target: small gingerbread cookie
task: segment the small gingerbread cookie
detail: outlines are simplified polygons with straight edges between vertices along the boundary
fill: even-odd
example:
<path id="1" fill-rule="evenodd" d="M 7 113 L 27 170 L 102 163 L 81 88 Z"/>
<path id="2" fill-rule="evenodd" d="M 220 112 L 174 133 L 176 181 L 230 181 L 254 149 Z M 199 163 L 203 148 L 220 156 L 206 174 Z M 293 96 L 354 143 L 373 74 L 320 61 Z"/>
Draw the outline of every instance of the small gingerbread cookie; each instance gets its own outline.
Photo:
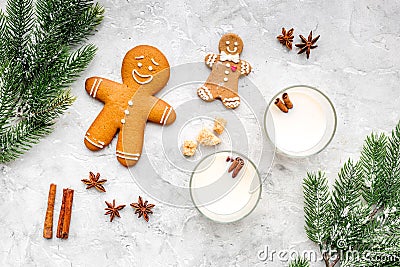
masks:
<path id="1" fill-rule="evenodd" d="M 233 109 L 238 107 L 240 104 L 240 98 L 238 94 L 238 81 L 240 76 L 247 75 L 251 72 L 251 67 L 249 63 L 239 58 L 239 56 L 243 48 L 243 41 L 237 34 L 229 33 L 222 36 L 219 42 L 219 48 L 220 54 L 211 53 L 205 56 L 205 64 L 212 69 L 211 73 L 208 78 L 205 84 L 199 88 L 198 87 L 197 93 L 200 98 L 205 101 L 210 102 L 216 99 L 220 99 L 225 107 Z"/>
<path id="2" fill-rule="evenodd" d="M 162 125 L 168 125 L 174 122 L 176 117 L 175 112 L 171 106 L 162 100 L 153 95 L 159 91 L 165 86 L 169 79 L 170 72 L 168 60 L 157 48 L 147 45 L 141 45 L 135 47 L 128 52 L 123 59 L 121 71 L 123 84 L 99 77 L 92 77 L 87 79 L 85 86 L 89 95 L 99 100 L 105 104 L 102 110 L 90 127 L 85 136 L 84 140 L 85 144 L 89 149 L 94 151 L 102 149 L 108 145 L 112 140 L 115 134 L 119 131 L 116 149 L 116 157 L 121 164 L 128 167 L 136 164 L 141 155 L 144 137 L 144 133 L 146 122 L 149 121 Z"/>

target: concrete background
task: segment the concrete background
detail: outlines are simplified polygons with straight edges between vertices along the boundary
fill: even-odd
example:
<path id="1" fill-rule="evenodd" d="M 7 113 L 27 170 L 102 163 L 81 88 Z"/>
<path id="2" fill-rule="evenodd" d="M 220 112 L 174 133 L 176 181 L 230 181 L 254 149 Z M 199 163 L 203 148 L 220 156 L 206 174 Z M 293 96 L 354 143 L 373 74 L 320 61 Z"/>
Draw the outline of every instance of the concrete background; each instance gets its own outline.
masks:
<path id="1" fill-rule="evenodd" d="M 100 0 L 105 9 L 105 18 L 97 33 L 89 41 L 99 47 L 98 54 L 85 73 L 72 86 L 73 94 L 77 96 L 77 101 L 56 123 L 54 132 L 18 160 L 0 167 L 0 266 L 272 266 L 287 266 L 285 251 L 319 250 L 307 237 L 304 231 L 302 180 L 308 171 L 324 169 L 332 182 L 340 167 L 349 157 L 357 159 L 365 136 L 372 131 L 389 132 L 400 119 L 400 3 L 396 1 L 376 1 L 372 0 L 336 1 L 237 0 L 227 1 L 144 1 Z M 216 224 L 203 217 L 194 209 L 181 209 L 161 204 L 144 194 L 132 180 L 130 173 L 114 159 L 115 140 L 105 151 L 95 154 L 87 150 L 82 142 L 85 132 L 102 107 L 101 103 L 90 98 L 84 90 L 84 82 L 87 77 L 96 75 L 120 81 L 120 64 L 127 50 L 138 44 L 151 44 L 163 51 L 173 66 L 202 60 L 206 52 L 216 51 L 220 36 L 227 32 L 234 32 L 242 36 L 245 47 L 241 57 L 251 63 L 254 69 L 249 77 L 268 100 L 278 91 L 290 85 L 305 84 L 319 88 L 328 94 L 335 105 L 338 117 L 338 128 L 332 143 L 320 154 L 305 159 L 293 159 L 277 154 L 270 176 L 264 184 L 262 198 L 256 210 L 242 221 L 226 225 Z M 70 238 L 66 240 L 43 240 L 42 227 L 45 213 L 48 187 L 52 181 L 58 184 L 55 218 L 56 224 L 61 198 L 61 188 L 72 187 L 76 190 Z M 130 205 L 139 194 L 157 204 L 157 208 L 149 223 L 134 218 L 129 206 L 121 213 L 122 217 L 110 224 L 104 213 L 104 200 L 113 200 Z M 282 27 L 295 28 L 295 42 L 299 41 L 298 34 L 308 35 L 310 30 L 321 37 L 309 60 L 293 51 L 288 51 L 275 40 Z M 107 194 L 100 194 L 93 190 L 86 191 L 80 179 L 85 178 L 90 170 L 101 173 L 107 180 Z M 270 258 L 264 262 L 258 258 L 259 251 L 268 249 Z M 321 262 L 313 266 L 324 266 Z"/>

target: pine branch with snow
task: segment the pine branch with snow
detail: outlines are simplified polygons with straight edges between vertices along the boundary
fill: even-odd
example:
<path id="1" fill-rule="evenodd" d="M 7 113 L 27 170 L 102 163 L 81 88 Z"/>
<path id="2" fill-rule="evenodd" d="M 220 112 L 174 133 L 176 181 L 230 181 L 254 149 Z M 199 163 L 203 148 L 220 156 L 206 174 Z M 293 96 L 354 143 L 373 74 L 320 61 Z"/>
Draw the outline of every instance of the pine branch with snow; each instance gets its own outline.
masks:
<path id="1" fill-rule="evenodd" d="M 328 190 L 328 181 L 324 173 L 320 172 L 314 173 L 308 173 L 303 183 L 305 204 L 305 228 L 308 238 L 318 244 L 326 267 L 334 267 L 339 261 L 342 266 L 400 266 L 400 121 L 390 136 L 373 134 L 366 138 L 359 161 L 355 163 L 351 161 L 346 162 L 340 171 L 338 177 L 334 183 L 332 191 Z"/>
<path id="2" fill-rule="evenodd" d="M 299 257 L 294 260 L 290 262 L 289 267 L 308 267 L 310 266 L 309 262 L 306 259 Z"/>
<path id="3" fill-rule="evenodd" d="M 104 8 L 90 0 L 8 0 L 5 11 L 0 10 L 0 163 L 8 162 L 15 159 L 52 131 L 52 127 L 58 117 L 73 103 L 74 99 L 68 88 L 88 65 L 94 57 L 96 50 L 96 46 L 83 44 L 103 19 Z"/>

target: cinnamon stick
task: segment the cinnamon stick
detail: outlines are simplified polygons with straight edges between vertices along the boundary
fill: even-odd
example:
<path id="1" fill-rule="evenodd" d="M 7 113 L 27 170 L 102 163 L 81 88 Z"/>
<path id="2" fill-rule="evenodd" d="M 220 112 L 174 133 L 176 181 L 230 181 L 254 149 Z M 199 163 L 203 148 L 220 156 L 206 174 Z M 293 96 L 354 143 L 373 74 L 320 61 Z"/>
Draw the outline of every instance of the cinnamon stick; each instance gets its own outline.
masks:
<path id="1" fill-rule="evenodd" d="M 72 211 L 73 198 L 74 190 L 70 189 L 63 189 L 63 196 L 61 208 L 58 222 L 57 235 L 58 238 L 67 239 L 69 234 L 70 223 Z"/>
<path id="2" fill-rule="evenodd" d="M 238 156 L 232 163 L 228 170 L 228 173 L 232 172 L 237 166 L 239 162 L 238 160 Z"/>
<path id="3" fill-rule="evenodd" d="M 64 220 L 61 237 L 65 239 L 67 239 L 69 234 L 70 223 L 71 219 L 72 211 L 73 198 L 74 190 L 70 189 L 67 189 L 67 194 L 65 208 Z"/>
<path id="4" fill-rule="evenodd" d="M 65 208 L 66 192 L 67 189 L 63 189 L 63 195 L 61 208 L 60 210 L 58 223 L 56 236 L 57 238 L 61 238 L 62 227 L 64 219 Z"/>
<path id="5" fill-rule="evenodd" d="M 275 100 L 275 104 L 282 112 L 287 113 L 288 113 L 288 109 L 282 101 L 278 98 Z"/>
<path id="6" fill-rule="evenodd" d="M 48 201 L 43 231 L 43 237 L 49 239 L 51 239 L 53 234 L 53 222 L 54 208 L 56 192 L 56 184 L 50 184 L 49 192 L 48 197 Z"/>
<path id="7" fill-rule="evenodd" d="M 285 104 L 285 105 L 288 109 L 292 109 L 293 107 L 293 105 L 287 93 L 283 93 L 282 98 Z"/>
<path id="8" fill-rule="evenodd" d="M 238 174 L 244 165 L 244 160 L 240 158 L 238 160 L 238 164 L 234 170 L 232 174 L 232 178 L 235 178 Z"/>

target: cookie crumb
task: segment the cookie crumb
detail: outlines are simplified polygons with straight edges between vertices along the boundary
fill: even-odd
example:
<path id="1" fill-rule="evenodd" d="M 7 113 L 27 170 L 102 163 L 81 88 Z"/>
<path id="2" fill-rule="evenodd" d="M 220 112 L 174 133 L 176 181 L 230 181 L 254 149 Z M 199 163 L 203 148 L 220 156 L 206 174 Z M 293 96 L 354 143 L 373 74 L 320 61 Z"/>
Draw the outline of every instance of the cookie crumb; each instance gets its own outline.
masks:
<path id="1" fill-rule="evenodd" d="M 196 151 L 197 147 L 197 143 L 195 141 L 189 140 L 185 140 L 183 146 L 183 155 L 186 156 L 190 157 L 194 155 Z"/>
<path id="2" fill-rule="evenodd" d="M 225 127 L 227 123 L 227 121 L 223 118 L 215 118 L 214 123 L 214 129 L 213 127 L 214 132 L 215 132 L 219 135 L 221 135 L 225 129 Z"/>
<path id="3" fill-rule="evenodd" d="M 219 138 L 215 135 L 208 129 L 207 128 L 203 128 L 197 137 L 197 141 L 201 144 L 205 146 L 213 146 L 218 144 L 221 143 L 221 139 Z"/>

